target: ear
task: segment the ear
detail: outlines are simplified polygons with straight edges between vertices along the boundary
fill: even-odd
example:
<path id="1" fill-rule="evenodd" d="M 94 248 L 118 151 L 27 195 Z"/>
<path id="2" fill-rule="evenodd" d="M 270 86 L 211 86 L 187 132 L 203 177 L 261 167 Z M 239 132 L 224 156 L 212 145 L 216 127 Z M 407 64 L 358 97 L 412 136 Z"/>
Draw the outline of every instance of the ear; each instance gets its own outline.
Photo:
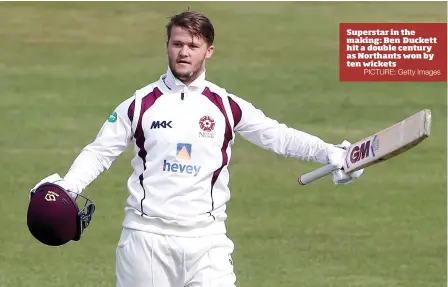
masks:
<path id="1" fill-rule="evenodd" d="M 210 59 L 212 57 L 214 50 L 214 46 L 212 45 L 208 47 L 206 54 L 205 59 Z"/>

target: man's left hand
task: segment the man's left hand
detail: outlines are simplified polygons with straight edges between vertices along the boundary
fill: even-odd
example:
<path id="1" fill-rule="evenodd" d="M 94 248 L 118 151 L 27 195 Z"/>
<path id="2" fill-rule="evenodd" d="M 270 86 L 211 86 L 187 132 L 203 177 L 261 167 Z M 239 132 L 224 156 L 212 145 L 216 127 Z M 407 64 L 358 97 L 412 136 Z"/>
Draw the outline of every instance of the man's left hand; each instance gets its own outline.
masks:
<path id="1" fill-rule="evenodd" d="M 333 171 L 332 174 L 334 184 L 338 185 L 347 184 L 353 181 L 353 179 L 358 178 L 363 174 L 364 169 L 359 170 L 351 173 L 347 173 L 341 169 L 347 152 L 347 148 L 350 146 L 350 142 L 344 140 L 341 144 L 337 145 L 330 146 L 328 150 L 328 157 L 330 164 L 332 164 L 336 170 Z"/>

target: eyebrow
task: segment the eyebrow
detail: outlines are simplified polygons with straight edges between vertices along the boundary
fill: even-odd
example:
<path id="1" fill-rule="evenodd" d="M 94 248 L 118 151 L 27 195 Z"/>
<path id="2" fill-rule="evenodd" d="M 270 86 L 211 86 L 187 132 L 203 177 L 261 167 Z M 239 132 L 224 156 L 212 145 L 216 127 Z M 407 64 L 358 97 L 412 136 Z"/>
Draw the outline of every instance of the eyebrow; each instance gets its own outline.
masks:
<path id="1" fill-rule="evenodd" d="M 195 42 L 194 40 L 190 40 L 187 42 L 188 41 L 176 40 L 173 39 L 173 43 L 177 44 L 178 43 L 193 45 L 200 46 L 201 44 L 201 43 L 197 41 Z"/>

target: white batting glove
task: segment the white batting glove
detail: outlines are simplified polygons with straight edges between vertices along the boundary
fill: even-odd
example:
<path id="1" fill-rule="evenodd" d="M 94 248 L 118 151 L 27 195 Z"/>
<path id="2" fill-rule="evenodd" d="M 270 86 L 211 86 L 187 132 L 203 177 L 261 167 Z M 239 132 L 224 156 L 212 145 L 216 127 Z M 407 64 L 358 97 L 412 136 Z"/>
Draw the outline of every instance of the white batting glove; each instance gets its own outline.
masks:
<path id="1" fill-rule="evenodd" d="M 32 192 L 33 194 L 34 192 L 41 184 L 46 183 L 51 183 L 56 184 L 68 191 L 70 190 L 71 192 L 67 193 L 74 199 L 76 199 L 78 195 L 78 194 L 72 191 L 71 190 L 69 187 L 67 182 L 62 178 L 61 178 L 59 174 L 56 173 L 49 176 L 48 176 L 37 183 L 30 191 L 30 197 Z"/>
<path id="2" fill-rule="evenodd" d="M 350 146 L 350 142 L 344 140 L 341 144 L 337 145 L 330 146 L 327 151 L 329 163 L 334 166 L 335 169 L 332 173 L 333 180 L 334 184 L 338 185 L 347 184 L 353 181 L 353 179 L 358 178 L 363 174 L 364 169 L 359 170 L 351 173 L 347 173 L 341 170 L 347 152 L 346 149 Z"/>

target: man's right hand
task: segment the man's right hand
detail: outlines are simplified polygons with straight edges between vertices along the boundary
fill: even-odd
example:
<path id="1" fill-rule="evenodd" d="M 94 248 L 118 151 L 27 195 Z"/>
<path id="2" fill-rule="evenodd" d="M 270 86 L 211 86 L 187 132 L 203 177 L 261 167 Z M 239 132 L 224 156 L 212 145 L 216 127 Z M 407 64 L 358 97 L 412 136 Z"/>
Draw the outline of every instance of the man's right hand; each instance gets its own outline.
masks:
<path id="1" fill-rule="evenodd" d="M 72 191 L 70 189 L 66 181 L 62 178 L 61 178 L 59 174 L 56 173 L 49 176 L 48 176 L 37 183 L 30 191 L 30 196 L 31 198 L 31 194 L 37 189 L 37 187 L 44 183 L 52 183 L 58 185 L 68 191 L 71 191 L 69 194 L 73 199 L 76 199 L 78 195 L 78 194 Z"/>

